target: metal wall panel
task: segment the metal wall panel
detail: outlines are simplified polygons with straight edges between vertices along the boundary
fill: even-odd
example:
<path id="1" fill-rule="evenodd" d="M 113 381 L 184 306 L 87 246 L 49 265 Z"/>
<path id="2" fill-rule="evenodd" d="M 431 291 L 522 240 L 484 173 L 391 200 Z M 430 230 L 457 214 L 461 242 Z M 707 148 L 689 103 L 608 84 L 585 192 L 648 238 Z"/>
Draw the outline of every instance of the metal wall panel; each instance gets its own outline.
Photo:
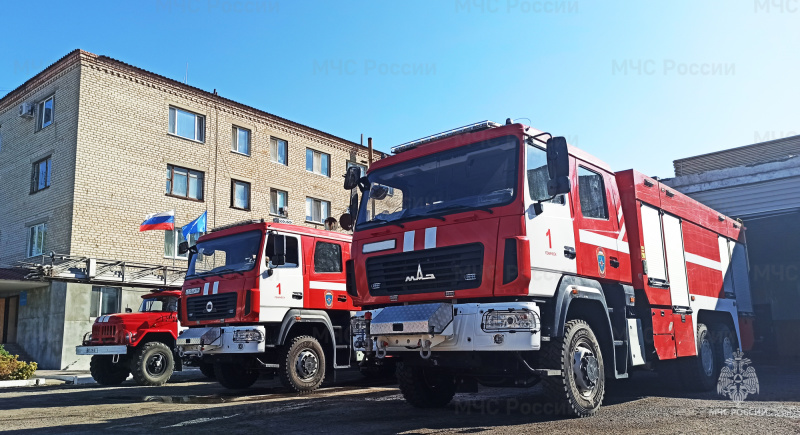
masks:
<path id="1" fill-rule="evenodd" d="M 687 195 L 719 212 L 732 217 L 744 217 L 762 214 L 766 214 L 796 209 L 800 208 L 800 176 L 781 179 L 720 189 L 691 193 Z"/>

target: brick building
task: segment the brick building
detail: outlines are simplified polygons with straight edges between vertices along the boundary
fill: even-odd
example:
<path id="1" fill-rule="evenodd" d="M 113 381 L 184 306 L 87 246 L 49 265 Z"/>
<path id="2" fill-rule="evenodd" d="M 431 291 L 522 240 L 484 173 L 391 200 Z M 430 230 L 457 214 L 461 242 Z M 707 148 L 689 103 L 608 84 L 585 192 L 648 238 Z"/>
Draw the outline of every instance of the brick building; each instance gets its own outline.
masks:
<path id="1" fill-rule="evenodd" d="M 368 150 L 360 145 L 104 56 L 76 49 L 0 99 L 0 269 L 0 329 L 0 343 L 16 343 L 44 368 L 82 368 L 88 364 L 73 352 L 95 317 L 129 307 L 137 309 L 140 295 L 161 283 L 178 287 L 186 260 L 176 253 L 181 232 L 138 232 L 139 225 L 148 213 L 175 210 L 176 229 L 207 211 L 209 228 L 247 219 L 289 219 L 294 223 L 321 228 L 326 216 L 338 217 L 346 208 L 349 194 L 342 189 L 342 176 L 349 165 L 367 165 Z M 113 273 L 116 262 L 126 262 L 129 270 L 144 269 L 141 281 L 122 281 L 117 285 L 86 275 L 87 259 L 97 259 L 99 268 Z M 30 266 L 56 264 L 47 279 L 17 268 L 22 262 Z M 147 278 L 147 267 L 165 266 Z M 55 262 L 49 258 L 49 252 L 57 253 Z"/>

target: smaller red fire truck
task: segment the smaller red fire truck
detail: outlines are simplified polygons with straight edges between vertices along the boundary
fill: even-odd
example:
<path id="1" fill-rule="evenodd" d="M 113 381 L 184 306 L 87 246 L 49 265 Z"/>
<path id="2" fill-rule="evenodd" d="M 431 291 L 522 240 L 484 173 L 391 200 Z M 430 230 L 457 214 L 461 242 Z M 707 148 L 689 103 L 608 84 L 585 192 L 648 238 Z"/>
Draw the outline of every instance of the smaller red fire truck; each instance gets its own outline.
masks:
<path id="1" fill-rule="evenodd" d="M 196 355 L 213 361 L 216 378 L 225 388 L 238 389 L 250 387 L 262 373 L 272 377 L 277 374 L 283 384 L 300 392 L 311 392 L 319 387 L 330 369 L 348 368 L 360 353 L 354 343 L 363 344 L 363 322 L 352 317 L 357 310 L 347 293 L 344 263 L 349 260 L 351 236 L 345 234 L 283 223 L 261 221 L 242 222 L 217 228 L 199 239 L 196 246 L 181 245 L 180 250 L 189 250 L 189 266 L 183 288 L 181 322 L 189 328 L 178 337 L 178 346 L 182 355 Z M 360 339 L 351 331 L 361 332 Z M 366 375 L 371 373 L 368 368 L 363 368 Z"/>
<path id="2" fill-rule="evenodd" d="M 175 343 L 179 328 L 177 312 L 180 290 L 157 290 L 142 296 L 143 300 L 138 313 L 128 312 L 98 317 L 92 327 L 92 331 L 84 336 L 83 345 L 76 347 L 76 354 L 81 355 L 91 355 L 90 371 L 93 378 L 102 385 L 119 385 L 131 374 L 138 385 L 149 386 L 162 385 L 168 381 L 174 370 L 181 370 L 184 363 L 198 365 L 204 375 L 213 378 L 213 366 L 198 359 L 184 361 L 180 358 L 176 358 L 177 353 Z"/>

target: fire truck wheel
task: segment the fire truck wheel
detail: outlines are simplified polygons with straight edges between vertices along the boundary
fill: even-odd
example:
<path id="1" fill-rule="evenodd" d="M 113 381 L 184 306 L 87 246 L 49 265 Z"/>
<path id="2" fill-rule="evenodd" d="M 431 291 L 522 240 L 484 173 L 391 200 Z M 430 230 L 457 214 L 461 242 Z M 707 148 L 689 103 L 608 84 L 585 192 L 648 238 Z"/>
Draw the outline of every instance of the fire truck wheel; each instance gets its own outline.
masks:
<path id="1" fill-rule="evenodd" d="M 112 361 L 112 356 L 108 355 L 95 355 L 91 357 L 90 366 L 90 373 L 95 381 L 102 385 L 118 385 L 125 381 L 130 373 L 126 366 L 122 362 L 114 363 Z"/>
<path id="2" fill-rule="evenodd" d="M 230 389 L 245 389 L 250 387 L 258 380 L 259 372 L 255 370 L 249 370 L 238 364 L 214 362 L 214 373 L 218 382 L 224 387 Z"/>
<path id="3" fill-rule="evenodd" d="M 456 386 L 453 376 L 425 367 L 408 366 L 399 362 L 396 374 L 401 392 L 408 403 L 417 408 L 441 408 L 450 403 L 455 394 Z"/>
<path id="4" fill-rule="evenodd" d="M 202 362 L 199 364 L 199 368 L 202 374 L 206 377 L 210 379 L 214 379 L 215 377 L 214 367 L 213 363 L 208 363 Z"/>
<path id="5" fill-rule="evenodd" d="M 282 348 L 282 356 L 279 371 L 279 377 L 283 385 L 302 393 L 314 391 L 321 385 L 325 377 L 326 363 L 324 352 L 319 342 L 311 336 L 297 336 L 290 343 Z"/>
<path id="6" fill-rule="evenodd" d="M 738 343 L 728 326 L 724 324 L 718 323 L 710 325 L 710 333 L 713 350 L 715 354 L 715 360 L 718 362 L 719 370 L 726 364 L 728 360 L 733 358 L 733 352 L 738 349 Z"/>
<path id="7" fill-rule="evenodd" d="M 567 415 L 582 417 L 590 416 L 596 413 L 602 402 L 605 391 L 605 370 L 600 346 L 592 330 L 585 321 L 576 319 L 566 323 L 563 336 L 553 339 L 543 350 L 541 363 L 545 369 L 560 369 L 562 374 L 558 376 L 547 376 L 543 380 L 546 390 L 553 400 L 560 405 L 555 409 L 563 409 Z"/>
<path id="8" fill-rule="evenodd" d="M 133 354 L 132 363 L 132 372 L 134 379 L 138 385 L 147 386 L 157 386 L 165 384 L 172 375 L 174 368 L 174 356 L 170 348 L 162 342 L 153 341 L 139 345 Z"/>
<path id="9" fill-rule="evenodd" d="M 695 391 L 708 391 L 713 389 L 716 385 L 721 363 L 715 353 L 708 327 L 704 324 L 698 322 L 697 333 L 697 356 L 678 358 L 681 362 L 684 385 L 690 390 Z"/>

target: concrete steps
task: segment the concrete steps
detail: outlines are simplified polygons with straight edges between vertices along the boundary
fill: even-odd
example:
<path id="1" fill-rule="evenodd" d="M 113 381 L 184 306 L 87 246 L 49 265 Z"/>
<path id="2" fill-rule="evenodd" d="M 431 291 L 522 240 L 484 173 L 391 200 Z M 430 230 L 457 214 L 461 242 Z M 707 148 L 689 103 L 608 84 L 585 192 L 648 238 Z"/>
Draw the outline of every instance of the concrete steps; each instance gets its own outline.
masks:
<path id="1" fill-rule="evenodd" d="M 20 345 L 13 343 L 5 343 L 1 345 L 6 349 L 4 350 L 8 351 L 11 355 L 18 355 L 18 361 L 30 362 L 34 361 L 25 351 Z"/>

